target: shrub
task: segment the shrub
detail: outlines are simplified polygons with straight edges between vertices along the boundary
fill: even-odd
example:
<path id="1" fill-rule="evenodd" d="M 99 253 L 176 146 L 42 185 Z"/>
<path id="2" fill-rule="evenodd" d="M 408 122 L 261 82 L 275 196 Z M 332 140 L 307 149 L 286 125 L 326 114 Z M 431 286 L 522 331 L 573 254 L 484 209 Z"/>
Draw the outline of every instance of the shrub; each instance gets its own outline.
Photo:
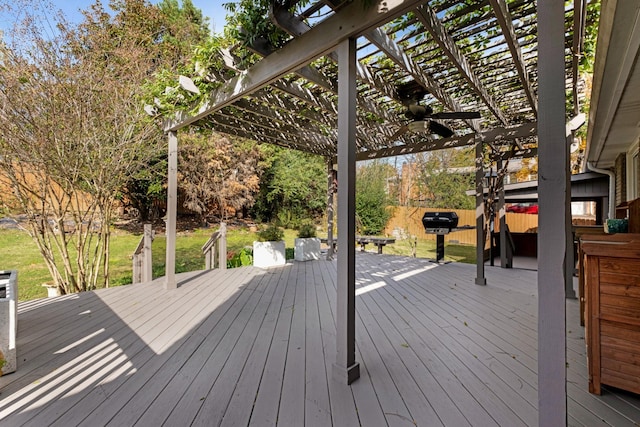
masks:
<path id="1" fill-rule="evenodd" d="M 243 248 L 238 252 L 232 255 L 227 261 L 227 268 L 233 268 L 245 266 L 251 266 L 253 263 L 253 257 L 252 250 L 247 248 Z"/>
<path id="2" fill-rule="evenodd" d="M 293 247 L 289 248 L 287 248 L 289 247 L 285 248 L 285 259 L 287 260 L 291 260 L 295 258 L 295 250 Z"/>
<path id="3" fill-rule="evenodd" d="M 283 240 L 284 236 L 284 231 L 279 227 L 274 224 L 265 229 L 258 232 L 257 234 L 259 241 L 265 242 L 266 241 L 279 241 Z"/>
<path id="4" fill-rule="evenodd" d="M 356 215 L 359 228 L 358 232 L 367 235 L 377 235 L 383 232 L 391 216 L 391 212 L 388 209 L 390 201 L 386 191 L 386 180 L 385 178 L 388 174 L 387 165 L 379 163 L 374 163 L 358 167 L 356 183 Z"/>
<path id="5" fill-rule="evenodd" d="M 311 223 L 309 222 L 305 222 L 299 227 L 298 232 L 298 237 L 301 238 L 311 238 L 316 237 L 316 230 L 315 226 Z"/>

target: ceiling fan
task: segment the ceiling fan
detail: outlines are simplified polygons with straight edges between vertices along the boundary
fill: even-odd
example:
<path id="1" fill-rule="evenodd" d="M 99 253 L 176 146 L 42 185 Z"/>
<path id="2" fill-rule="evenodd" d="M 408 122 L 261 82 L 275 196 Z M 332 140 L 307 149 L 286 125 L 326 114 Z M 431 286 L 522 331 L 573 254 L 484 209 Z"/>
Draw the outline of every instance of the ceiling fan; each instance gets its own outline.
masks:
<path id="1" fill-rule="evenodd" d="M 432 108 L 428 105 L 422 105 L 420 102 L 428 92 L 424 87 L 415 81 L 411 80 L 396 87 L 396 92 L 397 98 L 406 108 L 404 116 L 411 121 L 401 127 L 390 139 L 396 139 L 408 131 L 415 132 L 427 132 L 439 135 L 445 139 L 454 135 L 453 130 L 434 120 L 453 119 L 476 119 L 481 117 L 479 112 L 442 112 L 434 113 Z"/>

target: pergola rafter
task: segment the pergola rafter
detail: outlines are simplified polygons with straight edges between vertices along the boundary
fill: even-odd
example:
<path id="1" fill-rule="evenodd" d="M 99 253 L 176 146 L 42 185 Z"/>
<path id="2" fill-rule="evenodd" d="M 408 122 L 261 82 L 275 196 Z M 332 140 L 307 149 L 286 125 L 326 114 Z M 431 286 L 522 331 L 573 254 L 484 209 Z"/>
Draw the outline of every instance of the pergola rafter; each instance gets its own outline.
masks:
<path id="1" fill-rule="evenodd" d="M 522 52 L 513 24 L 513 20 L 509 11 L 505 0 L 490 0 L 491 5 L 495 13 L 510 51 L 524 91 L 534 113 L 537 117 L 537 101 L 531 85 L 530 78 L 524 60 Z"/>
<path id="2" fill-rule="evenodd" d="M 482 82 L 475 73 L 471 65 L 457 46 L 455 42 L 440 22 L 435 13 L 428 5 L 423 5 L 415 11 L 418 19 L 421 23 L 429 32 L 441 49 L 450 59 L 471 87 L 486 105 L 494 116 L 498 119 L 501 124 L 506 125 L 508 121 L 504 114 Z"/>

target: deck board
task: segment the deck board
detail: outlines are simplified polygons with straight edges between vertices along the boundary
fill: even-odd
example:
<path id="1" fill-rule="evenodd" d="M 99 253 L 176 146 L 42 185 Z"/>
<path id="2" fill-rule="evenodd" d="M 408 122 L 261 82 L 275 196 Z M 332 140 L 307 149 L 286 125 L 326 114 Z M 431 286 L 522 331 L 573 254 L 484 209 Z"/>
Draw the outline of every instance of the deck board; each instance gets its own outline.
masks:
<path id="1" fill-rule="evenodd" d="M 440 265 L 423 260 L 386 255 L 357 253 L 356 354 L 362 377 L 349 386 L 331 379 L 335 357 L 336 261 L 298 262 L 267 270 L 252 267 L 181 274 L 179 289 L 165 290 L 159 281 L 19 304 L 18 372 L 0 378 L 0 416 L 3 426 L 139 425 L 308 426 L 390 426 L 537 425 L 537 272 L 486 268 L 488 286 L 474 286 L 475 266 L 455 263 Z M 567 361 L 569 426 L 635 426 L 640 422 L 640 396 L 606 387 L 603 396 L 588 394 L 583 330 L 579 325 L 577 301 L 567 300 Z"/>
<path id="2" fill-rule="evenodd" d="M 333 285 L 335 278 L 327 267 L 331 264 L 326 262 L 310 263 L 316 281 L 320 285 L 317 289 L 317 296 L 321 331 L 328 379 L 330 379 L 332 374 L 332 363 L 335 359 L 336 333 L 336 328 L 330 302 L 330 296 L 335 293 Z M 333 425 L 337 426 L 342 424 L 349 426 L 357 426 L 359 423 L 358 415 L 353 394 L 351 388 L 345 384 L 334 381 L 328 380 L 328 388 L 331 411 L 331 418 Z"/>
<path id="3" fill-rule="evenodd" d="M 280 309 L 277 314 L 276 326 L 274 331 L 264 367 L 259 379 L 257 394 L 249 401 L 254 401 L 252 410 L 249 414 L 249 424 L 256 426 L 276 426 L 278 418 L 278 413 L 288 345 L 295 297 L 296 288 L 290 277 L 291 269 L 287 269 L 281 278 L 287 285 Z"/>

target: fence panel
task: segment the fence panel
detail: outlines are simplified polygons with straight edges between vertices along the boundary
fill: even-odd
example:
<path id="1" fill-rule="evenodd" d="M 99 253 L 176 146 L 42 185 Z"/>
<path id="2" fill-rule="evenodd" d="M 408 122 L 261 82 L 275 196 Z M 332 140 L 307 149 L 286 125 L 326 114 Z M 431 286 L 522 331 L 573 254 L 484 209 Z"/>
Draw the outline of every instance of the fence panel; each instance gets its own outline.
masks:
<path id="1" fill-rule="evenodd" d="M 407 234 L 417 236 L 422 239 L 435 240 L 437 236 L 424 233 L 424 228 L 422 224 L 422 218 L 425 212 L 438 212 L 451 211 L 456 212 L 459 218 L 458 226 L 470 225 L 475 226 L 475 210 L 457 210 L 419 207 L 401 207 L 392 207 L 393 211 L 393 215 L 388 224 L 385 230 L 386 235 L 393 235 L 395 230 L 404 230 Z M 538 225 L 538 215 L 519 213 L 506 213 L 506 219 L 511 232 L 522 233 L 536 229 Z M 476 233 L 475 229 L 470 229 L 451 233 L 445 236 L 445 242 L 454 241 L 464 244 L 476 245 Z M 496 230 L 498 230 L 498 220 L 496 217 Z"/>

